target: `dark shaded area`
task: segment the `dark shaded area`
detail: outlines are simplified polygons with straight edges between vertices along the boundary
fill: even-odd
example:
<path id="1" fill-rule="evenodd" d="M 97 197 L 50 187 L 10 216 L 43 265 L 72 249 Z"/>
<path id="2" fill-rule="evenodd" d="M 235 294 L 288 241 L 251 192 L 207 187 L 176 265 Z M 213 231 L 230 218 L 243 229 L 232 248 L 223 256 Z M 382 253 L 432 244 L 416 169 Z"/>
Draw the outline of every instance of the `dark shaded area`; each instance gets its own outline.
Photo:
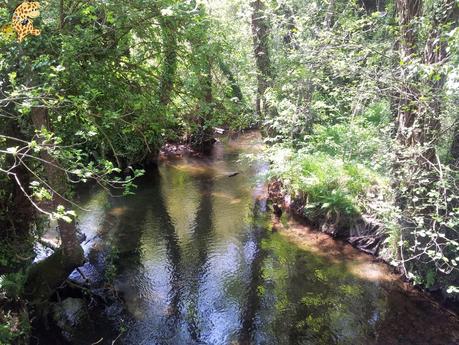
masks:
<path id="1" fill-rule="evenodd" d="M 263 284 L 263 274 L 262 269 L 263 265 L 263 261 L 267 253 L 263 249 L 261 243 L 267 234 L 266 230 L 256 224 L 256 222 L 253 222 L 253 227 L 251 231 L 248 235 L 250 243 L 253 243 L 254 249 L 253 256 L 248 271 L 249 275 L 245 295 L 246 293 L 246 300 L 245 304 L 241 310 L 241 328 L 239 334 L 239 343 L 242 345 L 246 345 L 251 344 L 255 341 L 254 337 L 256 330 L 256 319 L 261 306 L 261 297 L 259 293 L 259 289 Z M 254 214 L 260 211 L 258 205 L 255 203 Z"/>

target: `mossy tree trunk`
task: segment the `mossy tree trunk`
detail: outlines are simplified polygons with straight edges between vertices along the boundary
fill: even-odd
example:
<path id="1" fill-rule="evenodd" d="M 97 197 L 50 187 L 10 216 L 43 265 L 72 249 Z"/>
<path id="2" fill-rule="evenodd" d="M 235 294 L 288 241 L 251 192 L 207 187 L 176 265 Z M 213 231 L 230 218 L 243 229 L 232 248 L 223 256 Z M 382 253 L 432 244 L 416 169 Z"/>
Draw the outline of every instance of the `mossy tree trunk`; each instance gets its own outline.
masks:
<path id="1" fill-rule="evenodd" d="M 257 92 L 255 109 L 258 116 L 266 116 L 268 106 L 265 97 L 265 93 L 269 86 L 272 78 L 271 64 L 269 50 L 269 28 L 266 17 L 266 8 L 264 2 L 261 0 L 255 0 L 250 2 L 252 9 L 251 25 L 252 31 L 254 55 L 257 68 Z"/>
<path id="2" fill-rule="evenodd" d="M 455 11 L 455 0 L 442 0 L 440 6 L 434 10 L 431 20 L 431 29 L 427 40 L 424 45 L 419 44 L 417 37 L 419 35 L 416 24 L 422 14 L 422 0 L 396 0 L 397 8 L 401 33 L 400 42 L 400 58 L 404 65 L 401 76 L 405 83 L 401 86 L 402 91 L 398 106 L 398 111 L 396 123 L 397 129 L 397 140 L 402 146 L 429 145 L 424 155 L 430 165 L 437 164 L 436 158 L 435 145 L 439 137 L 438 132 L 440 128 L 439 115 L 441 111 L 443 99 L 443 90 L 445 83 L 445 74 L 440 69 L 449 59 L 447 51 L 447 42 L 442 36 L 446 25 L 452 21 Z M 417 56 L 423 56 L 423 64 L 433 66 L 437 71 L 433 77 L 422 85 L 418 77 L 414 76 L 409 77 L 410 73 L 410 67 Z M 421 98 L 426 100 L 421 102 Z"/>
<path id="3" fill-rule="evenodd" d="M 210 150 L 214 141 L 213 137 L 212 118 L 214 111 L 213 84 L 212 71 L 215 54 L 212 46 L 208 44 L 210 40 L 209 33 L 209 22 L 203 19 L 199 24 L 199 30 L 196 30 L 197 34 L 190 37 L 189 42 L 191 49 L 191 53 L 194 60 L 194 70 L 197 80 L 197 89 L 194 91 L 198 101 L 196 112 L 197 121 L 196 119 L 197 128 L 192 136 L 191 142 L 196 149 L 206 153 Z M 202 18 L 206 18 L 205 7 L 201 4 L 196 6 Z"/>
<path id="4" fill-rule="evenodd" d="M 420 248 L 424 245 L 428 246 L 423 239 L 415 239 L 418 229 L 422 226 L 437 231 L 441 229 L 449 235 L 449 230 L 438 225 L 436 218 L 441 217 L 450 212 L 451 205 L 431 202 L 431 194 L 440 194 L 439 200 L 448 197 L 447 187 L 442 187 L 442 165 L 436 149 L 441 136 L 441 125 L 440 120 L 443 107 L 446 76 L 444 67 L 449 58 L 445 33 L 452 23 L 456 0 L 441 0 L 429 11 L 423 11 L 423 4 L 421 0 L 397 0 L 396 3 L 400 29 L 399 49 L 401 65 L 400 71 L 399 98 L 397 106 L 396 122 L 397 158 L 394 162 L 394 171 L 398 171 L 396 178 L 397 202 L 402 212 L 400 238 L 398 252 L 398 258 L 406 271 L 405 264 L 407 256 L 417 255 L 404 250 L 415 242 L 414 248 Z M 423 16 L 429 20 L 429 32 L 426 40 L 422 42 L 423 33 L 420 27 Z M 409 263 L 418 266 L 414 269 L 426 271 L 428 266 L 415 262 Z M 431 71 L 427 77 L 417 70 L 424 72 L 427 68 Z M 416 202 L 421 199 L 424 203 Z M 437 246 L 436 250 L 442 246 Z"/>
<path id="5" fill-rule="evenodd" d="M 78 239 L 75 221 L 69 223 L 59 218 L 58 223 L 58 228 L 61 241 L 61 246 L 56 252 L 46 259 L 39 263 L 31 267 L 26 286 L 26 293 L 29 297 L 32 303 L 40 304 L 45 303 L 50 296 L 54 291 L 69 275 L 73 270 L 82 264 L 84 259 L 83 250 Z M 66 207 L 68 203 L 64 197 L 67 190 L 66 175 L 59 163 L 46 149 L 42 149 L 40 157 L 44 162 L 43 166 L 47 182 L 53 188 L 52 203 L 44 206 L 50 212 L 54 211 L 59 204 Z M 31 111 L 32 122 L 37 131 L 41 131 L 42 128 L 49 129 L 48 114 L 46 107 L 34 107 Z M 44 144 L 43 140 L 39 140 L 39 144 Z"/>
<path id="6" fill-rule="evenodd" d="M 220 60 L 218 64 L 220 69 L 225 76 L 229 82 L 231 87 L 232 97 L 233 97 L 237 98 L 240 103 L 243 103 L 243 94 L 241 89 L 233 73 L 229 67 L 224 61 Z"/>
<path id="7" fill-rule="evenodd" d="M 163 61 L 161 69 L 159 88 L 159 96 L 160 102 L 163 106 L 167 106 L 169 104 L 174 85 L 175 78 L 177 67 L 177 52 L 178 48 L 177 39 L 176 26 L 173 20 L 161 16 L 160 20 L 161 32 Z"/>

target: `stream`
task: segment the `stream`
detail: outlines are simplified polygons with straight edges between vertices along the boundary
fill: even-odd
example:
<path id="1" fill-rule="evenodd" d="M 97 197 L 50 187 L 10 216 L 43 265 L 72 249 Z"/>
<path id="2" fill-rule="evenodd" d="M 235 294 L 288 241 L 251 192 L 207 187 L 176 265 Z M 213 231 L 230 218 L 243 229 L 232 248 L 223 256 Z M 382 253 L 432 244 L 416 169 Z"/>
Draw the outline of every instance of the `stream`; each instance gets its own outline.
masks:
<path id="1" fill-rule="evenodd" d="M 79 225 L 86 238 L 84 248 L 89 261 L 82 269 L 83 274 L 92 281 L 101 280 L 108 275 L 113 279 L 113 285 L 124 301 L 124 311 L 116 316 L 116 321 L 84 330 L 72 343 L 79 344 L 111 344 L 116 337 L 115 344 L 151 345 L 156 344 L 213 344 L 217 345 L 274 344 L 459 344 L 459 324 L 457 319 L 424 295 L 406 286 L 384 265 L 344 243 L 332 240 L 299 224 L 284 221 L 286 230 L 271 231 L 272 219 L 267 207 L 263 184 L 259 177 L 266 171 L 266 165 L 244 159 L 245 154 L 256 155 L 262 144 L 259 133 L 250 132 L 231 139 L 223 136 L 215 145 L 212 154 L 206 158 L 186 158 L 162 160 L 157 173 L 149 173 L 139 179 L 136 194 L 125 197 L 109 197 L 105 191 L 94 191 L 82 199 L 90 210 L 81 214 Z"/>

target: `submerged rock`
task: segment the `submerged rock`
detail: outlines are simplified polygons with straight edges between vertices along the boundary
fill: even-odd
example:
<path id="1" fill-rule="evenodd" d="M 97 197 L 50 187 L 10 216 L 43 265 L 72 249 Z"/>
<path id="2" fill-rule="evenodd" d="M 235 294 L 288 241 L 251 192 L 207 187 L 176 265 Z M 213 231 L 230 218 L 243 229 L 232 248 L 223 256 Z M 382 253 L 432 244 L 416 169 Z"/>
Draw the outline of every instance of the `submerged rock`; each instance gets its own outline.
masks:
<path id="1" fill-rule="evenodd" d="M 69 297 L 59 303 L 54 304 L 53 309 L 53 316 L 56 321 L 56 324 L 63 329 L 67 326 L 74 327 L 78 325 L 84 318 L 88 316 L 86 308 L 86 304 L 84 300 L 80 298 L 75 298 Z"/>
<path id="2" fill-rule="evenodd" d="M 89 323 L 89 313 L 86 305 L 86 301 L 80 298 L 75 298 L 69 297 L 60 302 L 53 305 L 52 314 L 53 320 L 58 327 L 62 331 L 62 335 L 66 340 L 70 341 L 73 339 L 81 339 L 83 326 Z"/>

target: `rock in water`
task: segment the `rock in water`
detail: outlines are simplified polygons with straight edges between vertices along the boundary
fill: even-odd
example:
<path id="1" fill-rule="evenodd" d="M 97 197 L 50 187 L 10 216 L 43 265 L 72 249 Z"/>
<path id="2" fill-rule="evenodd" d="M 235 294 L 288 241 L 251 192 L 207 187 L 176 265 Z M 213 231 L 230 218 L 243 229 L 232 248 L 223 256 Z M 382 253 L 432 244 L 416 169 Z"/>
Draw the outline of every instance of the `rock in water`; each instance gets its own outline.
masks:
<path id="1" fill-rule="evenodd" d="M 72 340 L 77 339 L 82 335 L 78 334 L 82 324 L 86 323 L 89 319 L 89 316 L 86 304 L 84 300 L 80 298 L 74 298 L 70 297 L 65 299 L 61 303 L 56 303 L 53 307 L 53 317 L 54 321 L 58 327 L 62 330 L 62 334 L 66 340 L 72 342 Z"/>

